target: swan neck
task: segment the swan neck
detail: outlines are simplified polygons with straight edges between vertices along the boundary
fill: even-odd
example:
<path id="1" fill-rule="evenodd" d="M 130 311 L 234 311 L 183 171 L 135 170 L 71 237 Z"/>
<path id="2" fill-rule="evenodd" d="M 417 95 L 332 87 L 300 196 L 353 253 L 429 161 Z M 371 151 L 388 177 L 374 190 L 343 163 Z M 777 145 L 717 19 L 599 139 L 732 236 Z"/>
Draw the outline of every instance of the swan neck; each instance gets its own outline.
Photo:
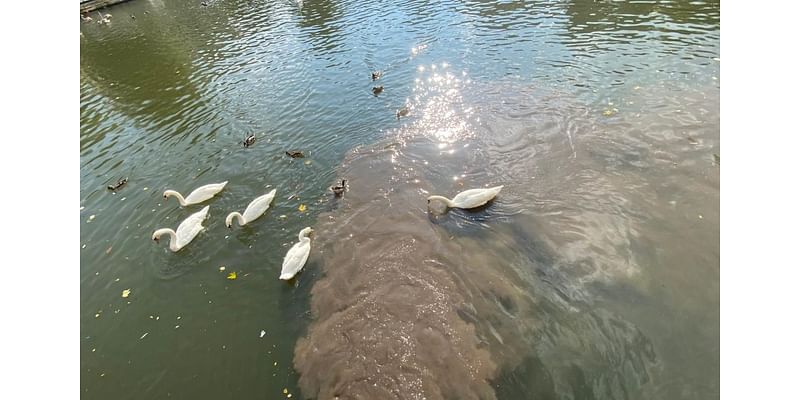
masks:
<path id="1" fill-rule="evenodd" d="M 176 191 L 172 190 L 168 190 L 164 192 L 164 195 L 168 197 L 172 196 L 176 197 L 179 202 L 181 206 L 186 206 L 187 204 L 184 198 L 181 194 Z"/>
<path id="2" fill-rule="evenodd" d="M 450 207 L 455 207 L 455 204 L 449 199 L 445 197 L 437 195 L 433 195 L 428 198 L 430 200 L 438 200 L 442 201 Z"/>
<path id="3" fill-rule="evenodd" d="M 247 224 L 243 217 L 239 212 L 231 212 L 226 218 L 226 226 L 231 228 L 234 217 L 236 218 L 240 226 Z"/>
<path id="4" fill-rule="evenodd" d="M 154 233 L 154 237 L 159 238 L 164 234 L 168 234 L 170 238 L 169 246 L 172 251 L 178 251 L 177 242 L 177 236 L 174 230 L 167 228 L 163 228 L 158 230 Z"/>
<path id="5" fill-rule="evenodd" d="M 311 239 L 304 233 L 306 233 L 305 231 L 301 231 L 298 235 L 298 238 L 300 242 L 308 241 Z"/>

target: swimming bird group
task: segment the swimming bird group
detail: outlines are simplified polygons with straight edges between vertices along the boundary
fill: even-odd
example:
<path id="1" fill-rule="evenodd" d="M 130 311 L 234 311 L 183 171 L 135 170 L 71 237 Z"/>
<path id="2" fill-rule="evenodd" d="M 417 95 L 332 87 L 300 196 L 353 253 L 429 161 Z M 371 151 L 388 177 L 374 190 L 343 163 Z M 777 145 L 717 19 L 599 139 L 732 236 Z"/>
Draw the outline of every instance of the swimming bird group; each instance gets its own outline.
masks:
<path id="1" fill-rule="evenodd" d="M 176 231 L 166 228 L 156 230 L 152 235 L 152 239 L 157 242 L 164 235 L 169 235 L 170 239 L 169 245 L 170 251 L 177 252 L 187 245 L 205 228 L 202 224 L 208 216 L 209 206 L 205 206 L 202 210 L 194 213 L 180 223 Z M 283 262 L 279 279 L 286 280 L 292 279 L 302 268 L 306 262 L 310 251 L 310 240 L 308 236 L 313 230 L 308 226 L 299 233 L 299 242 L 292 247 L 286 255 Z M 276 188 L 269 192 L 252 200 L 247 206 L 244 213 L 232 212 L 226 217 L 225 223 L 228 228 L 232 228 L 234 219 L 243 226 L 261 217 L 269 207 L 276 194 Z M 204 202 L 212 198 L 224 189 L 229 181 L 225 181 L 220 183 L 208 184 L 197 188 L 184 198 L 179 192 L 172 190 L 166 190 L 163 195 L 165 199 L 175 196 L 180 205 L 184 207 Z"/>
<path id="2" fill-rule="evenodd" d="M 190 243 L 205 228 L 202 224 L 208 217 L 209 208 L 208 204 L 201 210 L 192 214 L 180 223 L 176 231 L 169 228 L 162 228 L 155 231 L 151 238 L 157 242 L 164 234 L 170 237 L 169 247 L 171 251 L 177 252 Z M 279 279 L 284 280 L 290 280 L 302 269 L 306 262 L 310 253 L 311 243 L 309 235 L 314 231 L 311 227 L 305 227 L 298 235 L 298 241 L 287 253 L 284 258 Z M 498 186 L 490 188 L 472 189 L 458 193 L 452 200 L 442 196 L 436 195 L 429 196 L 427 200 L 429 205 L 433 201 L 443 201 L 448 207 L 467 209 L 483 206 L 498 195 L 503 186 Z M 276 188 L 269 192 L 256 198 L 250 202 L 243 213 L 235 211 L 228 214 L 225 221 L 227 227 L 232 228 L 234 219 L 243 226 L 261 217 L 269 207 L 276 194 Z M 198 204 L 210 200 L 224 189 L 228 181 L 219 183 L 209 184 L 197 188 L 184 198 L 179 192 L 172 190 L 166 190 L 163 194 L 163 198 L 175 197 L 182 207 Z M 346 179 L 329 189 L 337 196 L 341 196 L 346 189 Z"/>

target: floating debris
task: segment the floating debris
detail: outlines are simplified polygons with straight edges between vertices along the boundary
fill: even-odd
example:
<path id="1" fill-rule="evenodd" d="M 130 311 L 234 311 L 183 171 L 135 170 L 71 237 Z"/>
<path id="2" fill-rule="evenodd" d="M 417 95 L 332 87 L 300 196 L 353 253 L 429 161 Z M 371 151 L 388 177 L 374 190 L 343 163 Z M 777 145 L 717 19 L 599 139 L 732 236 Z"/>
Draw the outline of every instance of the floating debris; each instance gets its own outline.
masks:
<path id="1" fill-rule="evenodd" d="M 122 297 L 125 298 L 129 297 L 130 293 L 131 293 L 131 289 L 126 289 L 122 291 Z"/>
<path id="2" fill-rule="evenodd" d="M 266 332 L 263 330 L 261 330 L 260 334 L 260 338 L 263 338 L 265 336 Z"/>
<path id="3" fill-rule="evenodd" d="M 713 160 L 715 164 L 716 165 L 720 165 L 720 155 L 715 153 L 713 155 Z"/>
<path id="4" fill-rule="evenodd" d="M 300 204 L 298 208 L 298 211 L 303 212 L 305 212 L 307 208 L 305 204 Z"/>
<path id="5" fill-rule="evenodd" d="M 286 219 L 287 217 L 287 215 L 283 214 L 278 217 L 280 219 Z"/>
<path id="6" fill-rule="evenodd" d="M 699 141 L 695 138 L 691 136 L 688 136 L 687 139 L 688 140 L 690 144 L 694 145 L 698 145 L 699 143 Z"/>
<path id="7" fill-rule="evenodd" d="M 301 158 L 305 157 L 304 153 L 302 151 L 296 150 L 290 150 L 285 152 L 287 155 L 293 158 Z"/>
<path id="8" fill-rule="evenodd" d="M 382 86 L 376 86 L 372 88 L 372 91 L 375 96 L 379 95 L 384 89 L 384 87 Z"/>
<path id="9" fill-rule="evenodd" d="M 619 110 L 616 108 L 606 108 L 608 109 L 604 110 L 602 114 L 607 117 L 609 117 L 615 115 Z"/>
<path id="10" fill-rule="evenodd" d="M 283 394 L 287 394 L 288 393 L 288 389 L 286 388 L 283 389 Z"/>
<path id="11" fill-rule="evenodd" d="M 142 339 L 145 337 L 149 334 L 149 332 L 145 332 L 139 339 L 141 340 Z"/>
<path id="12" fill-rule="evenodd" d="M 96 215 L 93 214 L 92 216 L 91 214 L 87 222 L 90 222 L 95 219 Z"/>
<path id="13" fill-rule="evenodd" d="M 303 163 L 306 165 L 311 165 L 311 161 L 309 160 L 307 160 Z"/>
<path id="14" fill-rule="evenodd" d="M 224 266 L 220 266 L 219 269 L 220 272 L 225 271 L 226 267 Z"/>

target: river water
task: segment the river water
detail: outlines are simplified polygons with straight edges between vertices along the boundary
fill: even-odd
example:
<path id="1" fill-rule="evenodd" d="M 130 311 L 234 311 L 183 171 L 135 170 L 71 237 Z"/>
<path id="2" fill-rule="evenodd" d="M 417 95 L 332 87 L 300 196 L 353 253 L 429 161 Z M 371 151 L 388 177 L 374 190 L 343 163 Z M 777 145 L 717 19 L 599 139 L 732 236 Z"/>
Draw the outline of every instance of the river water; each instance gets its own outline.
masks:
<path id="1" fill-rule="evenodd" d="M 81 21 L 80 102 L 81 396 L 88 399 L 193 398 L 599 399 L 702 399 L 719 397 L 719 331 L 720 23 L 718 2 L 594 2 L 452 1 L 434 2 L 274 1 L 134 1 L 104 10 L 114 16 L 108 25 Z M 197 186 L 229 180 L 229 184 L 210 204 L 208 228 L 177 254 L 151 239 L 152 231 L 178 223 L 203 206 L 184 207 L 161 196 L 167 188 L 186 194 Z M 429 209 L 426 197 L 503 184 L 505 188 L 490 205 L 472 211 Z M 303 227 L 313 226 L 312 251 L 305 269 L 289 283 L 277 279 L 284 255 Z M 278 194 L 265 216 L 245 227 L 225 228 L 224 217 L 274 187 Z M 327 189 L 339 179 L 348 179 L 348 190 L 337 199 Z M 114 193 L 105 187 L 124 176 L 130 181 Z M 291 159 L 284 151 L 301 149 L 307 157 Z M 245 149 L 241 141 L 255 133 L 256 143 Z M 384 74 L 374 83 L 369 76 L 376 69 Z M 409 115 L 395 118 L 404 106 Z"/>

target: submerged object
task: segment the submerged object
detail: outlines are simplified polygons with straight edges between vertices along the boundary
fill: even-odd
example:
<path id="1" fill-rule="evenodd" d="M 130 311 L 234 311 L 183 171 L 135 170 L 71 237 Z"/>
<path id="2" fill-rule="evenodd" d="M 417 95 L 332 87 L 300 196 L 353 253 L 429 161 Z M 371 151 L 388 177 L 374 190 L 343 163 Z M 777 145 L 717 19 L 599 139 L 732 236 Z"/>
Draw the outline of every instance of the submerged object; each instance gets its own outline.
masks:
<path id="1" fill-rule="evenodd" d="M 163 195 L 165 199 L 173 196 L 177 198 L 181 206 L 185 206 L 200 203 L 212 198 L 224 188 L 228 181 L 225 181 L 221 183 L 204 185 L 194 190 L 185 198 L 179 193 L 173 190 L 166 190 Z"/>
<path id="2" fill-rule="evenodd" d="M 177 252 L 193 240 L 204 228 L 201 223 L 208 217 L 209 206 L 205 206 L 202 210 L 191 215 L 179 224 L 177 232 L 167 228 L 158 229 L 152 234 L 152 239 L 157 242 L 162 235 L 167 234 L 170 236 L 170 240 L 169 247 L 172 252 Z"/>
<path id="3" fill-rule="evenodd" d="M 346 179 L 342 179 L 340 184 L 335 185 L 330 187 L 330 189 L 337 197 L 342 195 L 346 190 Z"/>
<path id="4" fill-rule="evenodd" d="M 304 153 L 302 151 L 296 150 L 290 150 L 285 152 L 287 155 L 293 158 L 301 158 L 305 157 Z"/>
<path id="5" fill-rule="evenodd" d="M 231 228 L 234 217 L 237 219 L 240 226 L 245 225 L 262 216 L 269 207 L 276 194 L 276 189 L 273 189 L 272 191 L 253 200 L 249 203 L 243 215 L 238 212 L 231 212 L 226 218 L 226 227 Z"/>
<path id="6" fill-rule="evenodd" d="M 310 239 L 308 236 L 314 231 L 309 226 L 300 231 L 298 236 L 299 242 L 294 245 L 287 253 L 283 261 L 281 273 L 278 279 L 285 280 L 292 279 L 304 266 L 308 258 L 310 251 Z"/>
<path id="7" fill-rule="evenodd" d="M 116 184 L 108 185 L 108 190 L 110 190 L 115 191 L 119 189 L 127 183 L 128 179 L 127 177 L 123 178 L 121 178 L 115 183 Z"/>
<path id="8" fill-rule="evenodd" d="M 431 200 L 440 200 L 445 203 L 448 207 L 455 208 L 469 209 L 481 206 L 493 199 L 499 193 L 503 187 L 503 185 L 484 189 L 471 189 L 459 193 L 451 200 L 442 196 L 435 195 L 428 197 L 428 204 L 430 204 Z"/>

